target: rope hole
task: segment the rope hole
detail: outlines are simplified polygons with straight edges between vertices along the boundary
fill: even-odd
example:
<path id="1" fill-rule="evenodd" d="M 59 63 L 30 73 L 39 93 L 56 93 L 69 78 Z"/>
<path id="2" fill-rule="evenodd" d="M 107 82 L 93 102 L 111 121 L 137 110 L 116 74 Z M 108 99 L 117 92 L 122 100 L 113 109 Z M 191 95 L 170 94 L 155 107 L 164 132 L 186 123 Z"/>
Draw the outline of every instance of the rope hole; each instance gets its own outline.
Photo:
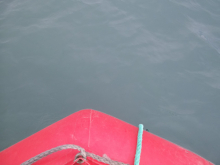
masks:
<path id="1" fill-rule="evenodd" d="M 87 162 L 86 158 L 83 157 L 81 153 L 77 153 L 79 154 L 76 154 L 75 159 L 73 163 L 76 164 L 74 163 L 83 164 L 85 162 Z"/>

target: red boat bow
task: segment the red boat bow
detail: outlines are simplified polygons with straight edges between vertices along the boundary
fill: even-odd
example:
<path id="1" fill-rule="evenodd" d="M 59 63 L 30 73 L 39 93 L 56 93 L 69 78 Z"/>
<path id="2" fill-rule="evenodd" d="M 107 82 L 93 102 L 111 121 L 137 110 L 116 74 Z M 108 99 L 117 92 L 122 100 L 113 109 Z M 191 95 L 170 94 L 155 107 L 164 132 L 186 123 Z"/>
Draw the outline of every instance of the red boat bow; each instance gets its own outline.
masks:
<path id="1" fill-rule="evenodd" d="M 132 165 L 134 164 L 134 160 L 137 140 L 138 128 L 132 125 L 111 116 L 95 110 L 88 109 L 79 111 L 53 124 L 23 140 L 0 152 L 0 164 L 5 165 L 17 165 L 22 163 L 39 154 L 56 147 L 67 144 L 73 144 L 84 148 L 86 152 L 89 152 L 101 156 L 106 155 L 112 160 L 121 162 Z M 213 164 L 201 157 L 179 146 L 161 138 L 144 130 L 143 136 L 142 149 L 141 154 L 140 165 L 213 165 Z M 73 164 L 76 155 L 80 151 L 71 149 L 66 149 L 54 153 L 47 156 L 34 163 L 34 165 L 46 164 L 49 165 Z M 88 162 L 90 165 L 105 164 L 88 157 Z"/>

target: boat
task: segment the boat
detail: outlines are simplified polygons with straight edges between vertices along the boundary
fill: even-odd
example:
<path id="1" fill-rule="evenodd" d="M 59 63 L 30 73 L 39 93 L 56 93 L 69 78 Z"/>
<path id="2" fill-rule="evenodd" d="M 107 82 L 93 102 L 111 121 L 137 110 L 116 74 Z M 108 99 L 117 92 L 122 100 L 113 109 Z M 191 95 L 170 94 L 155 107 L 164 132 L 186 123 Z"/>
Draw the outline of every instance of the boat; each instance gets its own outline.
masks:
<path id="1" fill-rule="evenodd" d="M 90 109 L 85 109 L 74 113 L 47 127 L 0 152 L 0 165 L 27 165 L 31 164 L 36 165 L 79 165 L 77 164 L 86 165 L 101 165 L 114 164 L 123 165 L 121 164 L 133 165 L 136 152 L 138 132 L 139 128 L 114 117 L 98 111 Z M 147 131 L 143 131 L 139 164 L 142 165 L 212 165 L 214 164 L 198 155 L 188 150 L 166 140 Z"/>

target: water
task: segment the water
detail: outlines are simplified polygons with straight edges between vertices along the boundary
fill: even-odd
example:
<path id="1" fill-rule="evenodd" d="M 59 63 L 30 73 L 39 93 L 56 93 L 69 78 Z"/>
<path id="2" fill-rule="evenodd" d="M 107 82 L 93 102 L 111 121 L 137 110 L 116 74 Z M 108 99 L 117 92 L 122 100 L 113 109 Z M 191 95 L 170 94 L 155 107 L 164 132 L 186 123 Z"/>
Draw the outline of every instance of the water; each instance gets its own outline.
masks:
<path id="1" fill-rule="evenodd" d="M 142 123 L 153 133 L 190 150 L 200 155 L 216 164 L 220 164 L 220 132 L 219 128 L 220 102 L 220 2 L 216 0 L 207 1 L 203 0 L 150 0 L 146 1 L 142 0 L 137 1 L 133 0 L 75 0 L 59 1 L 51 0 L 45 1 L 12 0 L 8 1 L 0 1 L 0 78 L 1 97 L 0 120 L 0 149 L 2 150 L 56 121 L 81 109 L 92 108 L 109 114 L 135 125 Z"/>

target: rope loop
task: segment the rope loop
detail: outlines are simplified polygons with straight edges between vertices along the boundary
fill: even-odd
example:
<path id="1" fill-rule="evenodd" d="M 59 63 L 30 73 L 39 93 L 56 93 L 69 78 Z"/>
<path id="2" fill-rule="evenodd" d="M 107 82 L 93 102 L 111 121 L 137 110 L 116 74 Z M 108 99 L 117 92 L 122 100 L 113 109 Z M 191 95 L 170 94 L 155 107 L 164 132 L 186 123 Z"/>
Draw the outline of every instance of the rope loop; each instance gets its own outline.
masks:
<path id="1" fill-rule="evenodd" d="M 76 163 L 79 164 L 83 164 L 84 162 L 89 165 L 91 165 L 86 161 L 88 160 L 86 160 L 81 157 L 78 158 L 73 161 L 73 165 Z"/>
<path id="2" fill-rule="evenodd" d="M 78 152 L 80 153 L 77 153 L 75 157 L 74 162 L 76 162 L 80 164 L 84 163 L 86 160 L 87 162 L 86 157 L 86 152 L 84 156 L 84 154 L 81 153 L 83 152 Z"/>
<path id="3" fill-rule="evenodd" d="M 81 164 L 85 162 L 85 163 L 89 165 L 89 163 L 87 161 L 87 157 L 91 157 L 93 159 L 97 160 L 97 161 L 105 163 L 111 165 L 128 165 L 121 162 L 115 161 L 108 158 L 103 157 L 96 155 L 92 153 L 87 152 L 82 148 L 79 146 L 71 144 L 66 144 L 68 145 L 64 145 L 53 148 L 42 153 L 28 160 L 21 164 L 22 165 L 31 165 L 41 159 L 51 154 L 64 149 L 76 149 L 80 151 L 75 157 L 74 162 L 73 161 L 74 165 L 76 163 Z"/>

